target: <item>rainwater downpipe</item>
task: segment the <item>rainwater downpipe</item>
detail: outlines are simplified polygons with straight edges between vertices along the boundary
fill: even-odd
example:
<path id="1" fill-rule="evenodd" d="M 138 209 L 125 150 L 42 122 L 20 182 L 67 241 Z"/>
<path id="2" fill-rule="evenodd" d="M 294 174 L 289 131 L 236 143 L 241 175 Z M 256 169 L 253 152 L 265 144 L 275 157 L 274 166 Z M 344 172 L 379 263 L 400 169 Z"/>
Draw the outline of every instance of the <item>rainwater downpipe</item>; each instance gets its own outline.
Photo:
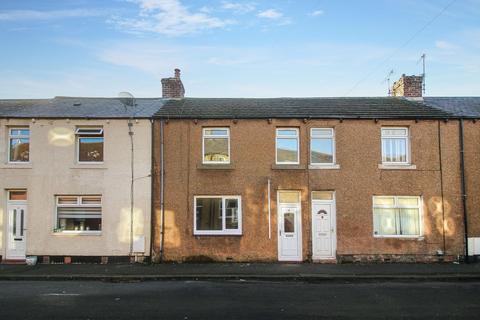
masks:
<path id="1" fill-rule="evenodd" d="M 464 126 L 462 117 L 459 121 L 459 128 L 460 150 L 460 160 L 461 182 L 462 203 L 463 209 L 463 215 L 464 231 L 465 253 L 465 262 L 469 264 L 468 247 L 468 227 L 467 208 L 467 204 L 466 200 L 467 196 L 466 191 L 465 170 L 464 157 Z"/>
<path id="2" fill-rule="evenodd" d="M 271 202 L 270 197 L 271 197 L 270 193 L 271 185 L 271 181 L 269 177 L 268 180 L 267 186 L 268 190 L 267 192 L 268 200 L 268 234 L 268 238 L 271 239 Z"/>
<path id="3" fill-rule="evenodd" d="M 164 256 L 164 239 L 165 227 L 164 194 L 164 171 L 165 173 L 164 164 L 164 120 L 160 120 L 160 164 L 161 168 L 160 175 L 160 183 L 161 187 L 160 196 L 160 200 L 161 222 L 161 227 L 160 236 L 161 234 L 160 243 L 160 262 L 163 262 Z"/>

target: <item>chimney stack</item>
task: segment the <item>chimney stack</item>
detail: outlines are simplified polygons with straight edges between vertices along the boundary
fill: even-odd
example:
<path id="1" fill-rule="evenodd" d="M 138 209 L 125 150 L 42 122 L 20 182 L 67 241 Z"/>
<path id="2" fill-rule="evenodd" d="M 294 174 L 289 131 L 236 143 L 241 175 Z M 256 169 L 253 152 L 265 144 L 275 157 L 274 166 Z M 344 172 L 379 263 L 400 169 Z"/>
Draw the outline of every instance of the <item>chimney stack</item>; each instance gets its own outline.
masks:
<path id="1" fill-rule="evenodd" d="M 185 91 L 183 84 L 180 78 L 180 69 L 176 68 L 175 70 L 174 68 L 174 77 L 166 78 L 161 79 L 162 87 L 162 96 L 163 98 L 167 98 L 180 99 L 184 97 Z"/>
<path id="2" fill-rule="evenodd" d="M 423 76 L 416 76 L 414 75 L 410 76 L 406 76 L 404 73 L 400 78 L 400 79 L 394 82 L 392 88 L 391 92 L 392 96 L 412 98 L 422 98 Z"/>

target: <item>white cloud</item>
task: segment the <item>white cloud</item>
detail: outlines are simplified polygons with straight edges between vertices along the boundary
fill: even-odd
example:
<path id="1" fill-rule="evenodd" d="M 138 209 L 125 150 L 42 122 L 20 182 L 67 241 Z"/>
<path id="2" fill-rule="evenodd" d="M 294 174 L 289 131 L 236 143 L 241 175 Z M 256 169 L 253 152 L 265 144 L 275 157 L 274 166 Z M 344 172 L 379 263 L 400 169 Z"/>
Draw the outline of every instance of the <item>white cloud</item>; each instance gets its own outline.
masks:
<path id="1" fill-rule="evenodd" d="M 455 45 L 449 42 L 442 40 L 438 40 L 435 42 L 435 46 L 440 49 L 447 50 L 452 50 L 458 48 Z"/>
<path id="2" fill-rule="evenodd" d="M 308 15 L 315 16 L 320 16 L 324 14 L 324 11 L 322 10 L 316 10 L 312 12 Z"/>
<path id="3" fill-rule="evenodd" d="M 283 13 L 275 9 L 267 9 L 269 10 L 265 10 L 258 13 L 258 17 L 270 19 L 277 20 L 275 19 L 279 19 L 283 17 Z"/>
<path id="4" fill-rule="evenodd" d="M 55 10 L 49 11 L 27 10 L 8 10 L 0 11 L 0 21 L 40 20 L 46 20 L 67 18 L 84 17 L 100 16 L 106 13 L 98 10 L 78 9 L 73 9 L 71 10 Z"/>
<path id="5" fill-rule="evenodd" d="M 111 20 L 124 30 L 132 32 L 152 32 L 172 36 L 176 36 L 193 33 L 208 29 L 221 28 L 234 22 L 229 20 L 225 20 L 209 15 L 204 9 L 197 12 L 192 12 L 178 0 L 130 0 L 139 5 L 140 11 L 139 15 L 134 18 L 123 18 L 117 17 Z"/>
<path id="6" fill-rule="evenodd" d="M 255 10 L 257 6 L 253 3 L 249 2 L 245 3 L 235 2 L 223 1 L 222 4 L 222 8 L 225 9 L 235 11 L 233 12 L 241 14 L 243 13 L 247 13 Z"/>

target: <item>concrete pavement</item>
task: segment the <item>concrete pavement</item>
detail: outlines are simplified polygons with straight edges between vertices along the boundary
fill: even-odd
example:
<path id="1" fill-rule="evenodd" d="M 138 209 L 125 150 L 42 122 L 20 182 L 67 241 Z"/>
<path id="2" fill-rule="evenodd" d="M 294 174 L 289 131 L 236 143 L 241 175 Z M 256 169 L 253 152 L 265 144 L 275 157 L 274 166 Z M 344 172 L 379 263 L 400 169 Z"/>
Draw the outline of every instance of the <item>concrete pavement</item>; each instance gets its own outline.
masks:
<path id="1" fill-rule="evenodd" d="M 309 263 L 295 264 L 267 263 L 213 263 L 197 264 L 189 263 L 179 264 L 172 263 L 168 264 L 113 264 L 109 265 L 91 264 L 55 264 L 31 266 L 21 265 L 0 265 L 0 280 L 89 280 L 122 281 L 173 280 L 226 280 L 245 279 L 251 280 L 320 281 L 333 281 L 406 280 L 441 281 L 471 281 L 480 280 L 480 263 L 468 264 L 343 264 L 313 264 Z"/>

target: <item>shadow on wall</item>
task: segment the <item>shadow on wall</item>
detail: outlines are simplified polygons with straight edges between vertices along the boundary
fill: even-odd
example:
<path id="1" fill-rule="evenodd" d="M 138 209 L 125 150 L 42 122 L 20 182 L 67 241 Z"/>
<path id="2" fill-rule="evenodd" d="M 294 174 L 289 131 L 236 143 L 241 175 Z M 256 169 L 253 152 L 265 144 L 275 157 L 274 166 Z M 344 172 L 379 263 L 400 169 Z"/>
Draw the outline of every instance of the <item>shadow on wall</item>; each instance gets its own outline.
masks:
<path id="1" fill-rule="evenodd" d="M 439 196 L 434 196 L 427 201 L 427 205 L 428 213 L 432 216 L 432 220 L 434 224 L 433 228 L 435 228 L 438 233 L 442 235 L 444 231 L 446 236 L 452 236 L 455 232 L 455 223 L 451 216 L 452 207 L 449 201 L 444 199 L 443 208 L 444 206 L 444 213 L 442 216 L 442 198 Z M 428 230 L 426 225 L 425 231 L 425 235 L 429 235 L 434 230 Z"/>
<path id="2" fill-rule="evenodd" d="M 130 243 L 130 225 L 131 221 L 130 216 L 130 207 L 121 209 L 120 217 L 120 221 L 117 227 L 117 238 L 120 243 Z M 133 220 L 133 234 L 134 238 L 140 235 L 144 235 L 144 222 L 144 217 L 143 210 L 134 207 L 133 214 L 134 219 Z"/>
<path id="3" fill-rule="evenodd" d="M 61 127 L 56 127 L 48 131 L 48 138 L 49 144 L 60 147 L 65 147 L 73 145 L 75 142 L 75 135 L 73 130 L 67 128 Z"/>

